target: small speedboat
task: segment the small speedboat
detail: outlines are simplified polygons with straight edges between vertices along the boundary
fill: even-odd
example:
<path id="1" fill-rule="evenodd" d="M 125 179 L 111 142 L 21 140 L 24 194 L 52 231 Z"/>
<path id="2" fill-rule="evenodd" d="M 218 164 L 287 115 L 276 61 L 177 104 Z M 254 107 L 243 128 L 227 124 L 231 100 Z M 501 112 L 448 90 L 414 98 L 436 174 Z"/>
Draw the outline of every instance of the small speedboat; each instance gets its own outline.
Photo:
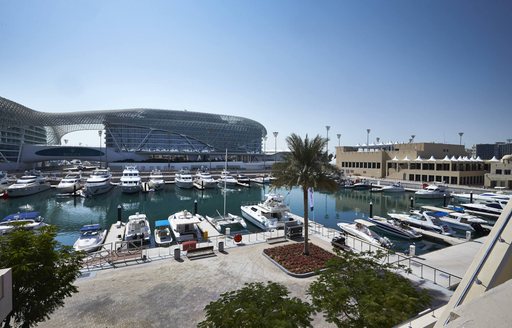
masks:
<path id="1" fill-rule="evenodd" d="M 167 246 L 171 244 L 173 240 L 170 227 L 169 221 L 166 219 L 164 220 L 157 220 L 155 223 L 154 236 L 155 242 L 157 246 Z"/>
<path id="2" fill-rule="evenodd" d="M 16 226 L 21 225 L 23 229 L 30 230 L 36 230 L 48 225 L 43 222 L 44 218 L 40 216 L 39 212 L 33 211 L 31 212 L 23 212 L 19 213 L 11 214 L 7 216 L 0 221 L 0 235 L 6 234 L 13 230 Z"/>
<path id="3" fill-rule="evenodd" d="M 381 217 L 375 216 L 367 220 L 375 224 L 377 228 L 399 237 L 406 239 L 418 239 L 422 237 L 422 234 L 410 227 L 406 224 L 402 222 L 390 219 L 388 219 Z"/>
<path id="4" fill-rule="evenodd" d="M 91 224 L 85 225 L 80 229 L 81 236 L 74 242 L 73 248 L 77 251 L 81 251 L 90 252 L 96 251 L 103 244 L 106 237 L 107 231 L 106 229 L 102 230 L 99 224 Z"/>
<path id="5" fill-rule="evenodd" d="M 445 235 L 453 235 L 454 233 L 452 229 L 446 224 L 435 217 L 428 215 L 426 211 L 412 210 L 409 214 L 389 213 L 387 214 L 392 218 L 405 223 L 411 226 L 416 227 L 421 229 L 433 231 Z"/>
<path id="6" fill-rule="evenodd" d="M 353 224 L 345 223 L 337 223 L 338 227 L 343 231 L 348 234 L 354 236 L 367 242 L 373 245 L 387 247 L 391 247 L 391 243 L 388 238 L 382 237 L 373 231 L 368 228 L 375 225 L 374 224 L 364 220 L 360 219 L 355 219 Z"/>

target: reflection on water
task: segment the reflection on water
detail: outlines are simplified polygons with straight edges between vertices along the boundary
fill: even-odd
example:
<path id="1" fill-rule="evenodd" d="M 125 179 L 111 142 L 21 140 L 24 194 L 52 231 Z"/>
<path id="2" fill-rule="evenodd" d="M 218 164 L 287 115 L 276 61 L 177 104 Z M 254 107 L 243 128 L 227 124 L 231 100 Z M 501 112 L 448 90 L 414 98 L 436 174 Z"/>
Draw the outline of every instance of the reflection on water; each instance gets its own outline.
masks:
<path id="1" fill-rule="evenodd" d="M 194 204 L 197 200 L 198 212 L 203 215 L 216 216 L 224 211 L 224 192 L 226 197 L 226 212 L 241 215 L 240 206 L 245 203 L 263 200 L 266 193 L 275 192 L 282 194 L 293 213 L 303 216 L 302 189 L 296 188 L 291 190 L 281 189 L 271 191 L 268 186 L 254 185 L 249 188 L 242 187 L 224 190 L 218 188 L 201 191 L 193 189 L 181 189 L 168 184 L 162 191 L 134 194 L 123 194 L 119 188 L 114 188 L 106 194 L 91 198 L 57 197 L 54 190 L 26 197 L 0 200 L 0 217 L 28 209 L 38 211 L 45 217 L 47 223 L 57 225 L 59 230 L 58 240 L 71 246 L 79 235 L 78 230 L 83 224 L 98 223 L 104 227 L 108 227 L 117 220 L 117 207 L 121 204 L 124 221 L 130 215 L 138 212 L 147 214 L 151 223 L 157 220 L 166 218 L 172 213 L 183 210 L 194 211 Z M 352 222 L 356 218 L 367 218 L 369 214 L 370 201 L 373 205 L 373 214 L 386 217 L 387 212 L 404 212 L 409 210 L 411 193 L 388 195 L 380 193 L 370 193 L 369 191 L 341 190 L 332 194 L 321 192 L 314 192 L 314 210 L 309 213 L 310 219 L 331 228 L 337 229 L 337 222 Z M 415 242 L 419 254 L 443 246 L 426 241 Z M 402 251 L 408 249 L 409 241 L 396 239 L 396 237 L 388 236 L 393 241 L 395 248 Z M 424 200 L 414 205 L 443 205 L 443 200 Z M 249 229 L 254 231 L 256 227 L 249 225 Z"/>

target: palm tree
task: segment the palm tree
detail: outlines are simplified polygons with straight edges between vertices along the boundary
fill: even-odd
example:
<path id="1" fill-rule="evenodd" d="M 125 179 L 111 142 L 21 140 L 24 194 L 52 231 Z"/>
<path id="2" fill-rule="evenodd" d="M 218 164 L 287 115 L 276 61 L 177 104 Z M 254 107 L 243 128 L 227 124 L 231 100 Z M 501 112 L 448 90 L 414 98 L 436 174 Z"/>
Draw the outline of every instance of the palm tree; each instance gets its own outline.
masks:
<path id="1" fill-rule="evenodd" d="M 272 183 L 274 188 L 284 187 L 290 189 L 295 186 L 301 186 L 303 192 L 304 214 L 304 254 L 309 256 L 308 231 L 308 189 L 311 188 L 329 191 L 335 191 L 337 188 L 337 184 L 331 177 L 330 173 L 337 171 L 335 166 L 329 164 L 327 154 L 323 151 L 326 147 L 327 140 L 318 135 L 313 139 L 310 140 L 307 135 L 304 140 L 296 134 L 291 134 L 286 140 L 290 152 L 286 154 L 283 161 L 274 164 L 272 168 L 272 172 L 275 179 Z"/>

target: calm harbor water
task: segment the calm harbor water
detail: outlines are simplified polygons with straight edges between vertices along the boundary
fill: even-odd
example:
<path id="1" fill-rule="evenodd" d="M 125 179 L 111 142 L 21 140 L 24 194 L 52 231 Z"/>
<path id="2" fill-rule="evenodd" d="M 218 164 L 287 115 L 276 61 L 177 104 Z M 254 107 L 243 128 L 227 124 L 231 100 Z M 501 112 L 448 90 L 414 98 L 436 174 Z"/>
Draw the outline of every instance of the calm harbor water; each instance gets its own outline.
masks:
<path id="1" fill-rule="evenodd" d="M 72 245 L 78 237 L 80 227 L 85 224 L 98 223 L 107 228 L 117 220 L 117 207 L 121 204 L 124 221 L 130 215 L 138 212 L 147 214 L 152 226 L 154 221 L 167 218 L 170 214 L 185 209 L 194 211 L 194 201 L 197 200 L 198 212 L 203 215 L 215 216 L 223 212 L 224 194 L 222 189 L 198 190 L 184 190 L 167 184 L 162 191 L 136 194 L 123 194 L 119 188 L 114 188 L 108 193 L 95 198 L 68 197 L 58 196 L 55 190 L 25 197 L 0 200 L 0 217 L 21 211 L 32 210 L 39 211 L 47 223 L 57 225 L 59 232 L 57 239 L 65 245 Z M 405 212 L 409 210 L 411 193 L 388 195 L 366 191 L 342 190 L 335 193 L 314 192 L 314 211 L 310 212 L 310 219 L 330 228 L 336 229 L 339 222 L 352 222 L 357 218 L 367 218 L 369 214 L 369 202 L 373 203 L 373 214 L 386 217 L 387 212 Z M 290 207 L 293 213 L 303 216 L 302 192 L 298 187 L 289 191 L 284 189 L 270 190 L 270 186 L 253 185 L 249 188 L 226 189 L 226 212 L 240 215 L 240 204 L 262 200 L 267 193 L 275 192 L 285 196 L 285 201 Z M 423 253 L 444 247 L 444 245 L 421 240 L 415 242 L 417 253 Z M 394 244 L 393 248 L 400 251 L 407 250 L 411 241 L 397 239 L 388 235 Z M 417 200 L 416 205 L 442 205 L 443 200 Z M 248 224 L 250 231 L 259 231 L 256 227 Z"/>

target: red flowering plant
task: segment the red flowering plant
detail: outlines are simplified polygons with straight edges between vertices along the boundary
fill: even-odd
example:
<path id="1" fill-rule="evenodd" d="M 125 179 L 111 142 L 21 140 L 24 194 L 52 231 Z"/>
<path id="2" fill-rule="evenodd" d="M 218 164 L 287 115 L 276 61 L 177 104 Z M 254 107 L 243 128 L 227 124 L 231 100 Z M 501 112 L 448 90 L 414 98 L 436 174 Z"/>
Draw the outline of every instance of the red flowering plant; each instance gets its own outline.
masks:
<path id="1" fill-rule="evenodd" d="M 281 246 L 265 249 L 264 253 L 290 272 L 298 274 L 310 273 L 325 268 L 327 261 L 335 256 L 335 255 L 309 242 L 310 251 L 310 255 L 303 255 L 303 244 L 289 244 Z"/>

